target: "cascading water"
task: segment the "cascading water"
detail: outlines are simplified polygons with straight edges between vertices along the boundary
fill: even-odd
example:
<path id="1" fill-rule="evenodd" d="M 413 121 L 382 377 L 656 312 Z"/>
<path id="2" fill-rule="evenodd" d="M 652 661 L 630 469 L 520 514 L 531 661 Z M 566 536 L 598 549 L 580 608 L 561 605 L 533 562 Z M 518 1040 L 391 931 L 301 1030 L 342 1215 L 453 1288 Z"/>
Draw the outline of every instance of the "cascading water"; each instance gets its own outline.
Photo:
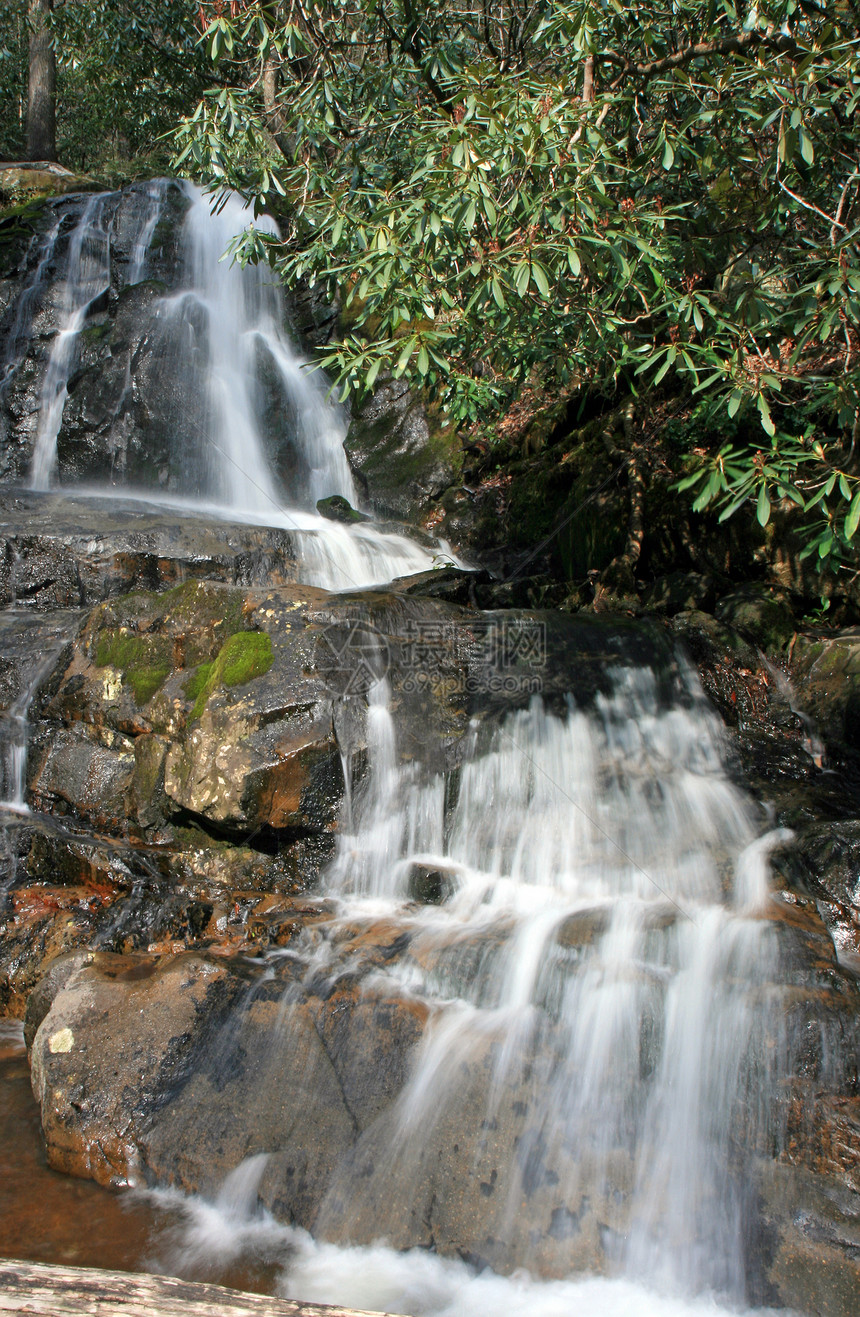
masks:
<path id="1" fill-rule="evenodd" d="M 62 218 L 55 210 L 49 226 L 41 239 L 34 238 L 33 242 L 38 244 L 38 252 L 35 267 L 17 301 L 13 325 L 7 337 L 0 372 L 0 402 L 2 398 L 19 363 L 23 348 L 29 337 L 34 307 L 42 291 L 48 268 L 53 257 Z"/>
<path id="2" fill-rule="evenodd" d="M 17 693 L 0 715 L 0 809 L 23 814 L 29 813 L 25 799 L 31 706 L 42 684 L 54 669 L 65 644 L 71 639 L 80 620 L 78 613 L 59 610 L 47 618 L 24 611 L 7 610 L 0 615 L 0 640 L 5 661 L 18 674 Z"/>
<path id="3" fill-rule="evenodd" d="M 127 280 L 129 286 L 136 284 L 145 277 L 150 246 L 157 225 L 162 213 L 167 181 L 162 179 L 152 181 L 147 188 L 146 197 L 146 204 L 141 220 L 137 238 L 132 249 Z"/>
<path id="4" fill-rule="evenodd" d="M 107 203 L 114 194 L 97 194 L 88 199 L 71 240 L 62 311 L 62 320 L 53 343 L 41 392 L 38 430 L 35 443 L 31 475 L 31 487 L 37 491 L 50 488 L 56 466 L 57 444 L 69 383 L 79 344 L 79 337 L 94 304 L 108 292 L 110 277 L 110 229 Z"/>
<path id="5" fill-rule="evenodd" d="M 170 447 L 168 467 L 149 488 L 126 484 L 121 461 L 114 470 L 110 488 L 152 502 L 168 502 L 186 514 L 281 528 L 292 532 L 302 581 L 331 589 L 357 588 L 426 570 L 445 557 L 441 548 L 435 555 L 404 534 L 383 533 L 371 524 L 339 525 L 316 514 L 317 500 L 336 494 L 356 503 L 356 493 L 343 446 L 346 429 L 343 413 L 327 399 L 325 382 L 295 351 L 286 332 L 283 296 L 268 266 L 235 264 L 225 254 L 252 218 L 238 196 L 226 194 L 214 211 L 201 189 L 185 184 L 186 213 L 182 227 L 182 268 L 178 288 L 154 301 L 149 335 L 153 376 L 170 383 L 164 413 L 156 420 Z M 111 193 L 89 197 L 71 236 L 59 328 L 53 342 L 43 380 L 30 482 L 34 491 L 57 487 L 58 446 L 69 389 L 81 351 L 82 336 L 111 286 L 111 246 L 119 195 Z M 147 276 L 148 253 L 164 209 L 167 183 L 150 184 L 137 212 L 127 267 L 118 277 L 127 289 Z M 116 437 L 123 435 L 123 413 L 136 382 L 129 378 L 114 406 Z M 274 222 L 265 215 L 254 222 L 265 233 L 277 232 Z"/>
<path id="6" fill-rule="evenodd" d="M 618 1233 L 616 1264 L 693 1289 L 714 1286 L 738 1298 L 743 1286 L 742 1212 L 729 1156 L 732 1130 L 752 1077 L 758 1085 L 764 1011 L 751 1009 L 773 965 L 767 924 L 756 918 L 767 891 L 765 851 L 780 835 L 757 841 L 751 808 L 722 772 L 715 721 L 699 703 L 661 710 L 651 672 L 622 669 L 612 698 L 600 697 L 595 715 L 570 707 L 564 716 L 548 712 L 540 700 L 506 719 L 461 767 L 456 805 L 445 812 L 446 784 L 440 776 L 424 784 L 394 762 L 395 733 L 381 694 L 370 710 L 371 775 L 354 834 L 345 838 L 329 881 L 353 917 L 366 905 L 393 910 L 409 897 L 414 868 L 440 873 L 450 893 L 443 905 L 406 918 L 413 931 L 412 958 L 433 967 L 409 986 L 437 1004 L 422 1056 L 392 1125 L 387 1155 L 370 1176 L 362 1158 L 331 1194 L 330 1220 L 350 1233 L 370 1202 L 382 1232 L 395 1236 L 397 1219 L 409 1215 L 411 1186 L 441 1154 L 430 1132 L 458 1096 L 457 1076 L 466 1060 L 491 1045 L 495 1053 L 484 1118 L 492 1119 L 499 1094 L 517 1092 L 533 1113 L 500 1195 L 508 1205 L 495 1224 L 529 1261 L 522 1237 L 534 1224 L 517 1218 L 535 1153 L 564 1185 L 557 1197 L 573 1219 L 603 1200 L 604 1224 Z M 477 973 L 463 974 L 464 945 L 472 962 L 475 941 L 483 944 Z M 622 1213 L 610 1204 L 619 1193 L 629 1201 Z M 389 1204 L 387 1224 L 379 1219 L 381 1201 Z"/>
<path id="7" fill-rule="evenodd" d="M 781 1008 L 773 981 L 777 951 L 767 917 L 769 850 L 785 833 L 758 834 L 756 809 L 724 773 L 718 721 L 685 669 L 673 702 L 665 704 L 651 671 L 621 667 L 593 708 L 549 709 L 541 698 L 489 726 L 474 724 L 461 768 L 448 777 L 400 763 L 389 689 L 383 680 L 370 692 L 366 726 L 370 767 L 359 787 L 324 886 L 339 905 L 333 933 L 307 947 L 308 975 L 338 974 L 338 929 L 383 923 L 409 942 L 408 956 L 387 971 L 381 964 L 367 983 L 421 1005 L 430 1015 L 414 1069 L 398 1100 L 363 1135 L 334 1175 L 317 1222 L 318 1244 L 287 1230 L 281 1236 L 285 1294 L 310 1299 L 359 1303 L 419 1314 L 492 1313 L 497 1305 L 526 1313 L 694 1312 L 696 1292 L 744 1301 L 748 1163 L 764 1140 L 775 1137 Z M 382 1248 L 353 1254 L 346 1244 L 408 1246 L 418 1222 L 432 1217 L 437 1236 L 479 1238 L 493 1266 L 561 1274 L 598 1269 L 616 1275 L 616 1281 L 529 1282 L 519 1300 L 517 1280 L 480 1284 L 448 1263 L 421 1261 L 408 1282 L 404 1262 Z M 189 1206 L 186 1231 L 175 1240 L 170 1265 L 201 1258 L 224 1231 L 236 1242 L 235 1205 Z M 266 1063 L 291 1073 L 290 1030 L 273 1039 Z M 353 1276 L 358 1256 L 367 1259 L 363 1285 Z M 246 1210 L 240 1228 L 254 1228 Z"/>

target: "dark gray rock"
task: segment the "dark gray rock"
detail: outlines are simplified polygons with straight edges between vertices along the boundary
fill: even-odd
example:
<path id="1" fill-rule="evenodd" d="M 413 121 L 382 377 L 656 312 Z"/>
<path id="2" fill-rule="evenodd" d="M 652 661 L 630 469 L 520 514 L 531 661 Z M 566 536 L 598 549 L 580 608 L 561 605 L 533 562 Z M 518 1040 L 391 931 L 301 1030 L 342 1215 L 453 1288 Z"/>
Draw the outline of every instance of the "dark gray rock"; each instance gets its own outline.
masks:
<path id="1" fill-rule="evenodd" d="M 41 612 L 88 605 L 135 590 L 157 590 L 191 580 L 210 580 L 239 585 L 289 583 L 296 578 L 296 555 L 291 532 L 277 528 L 246 526 L 204 518 L 180 518 L 170 509 L 128 499 L 76 496 L 71 493 L 44 493 L 12 488 L 0 492 L 0 604 L 14 604 Z"/>
<path id="2" fill-rule="evenodd" d="M 143 217 L 154 204 L 152 183 L 139 183 L 105 196 L 102 206 L 104 227 L 110 230 L 110 262 L 105 295 L 92 301 L 77 347 L 77 356 L 69 382 L 69 395 L 58 440 L 58 468 L 65 480 L 109 479 L 117 473 L 156 484 L 164 468 L 163 451 L 166 440 L 158 426 L 163 390 L 170 390 L 173 373 L 161 367 L 160 389 L 149 404 L 139 395 L 134 378 L 160 342 L 151 317 L 153 301 L 170 283 L 175 284 L 181 265 L 181 220 L 188 203 L 177 183 L 163 185 L 160 215 L 142 272 L 136 249 Z M 62 320 L 64 283 L 72 235 L 90 197 L 76 194 L 46 203 L 38 235 L 14 275 L 5 313 L 0 319 L 0 477 L 24 479 L 29 471 L 38 425 L 42 384 L 55 336 Z M 144 273 L 148 282 L 128 285 Z"/>
<path id="3" fill-rule="evenodd" d="M 379 384 L 373 394 L 353 416 L 345 443 L 350 463 L 364 494 L 375 514 L 421 523 L 432 503 L 455 480 L 456 448 L 452 437 L 444 427 L 430 422 L 422 401 L 404 380 L 388 379 Z"/>
<path id="4" fill-rule="evenodd" d="M 370 520 L 366 515 L 353 508 L 345 497 L 338 495 L 332 495 L 326 498 L 318 500 L 316 506 L 318 512 L 327 519 L 345 524 L 353 524 Z"/>
<path id="5" fill-rule="evenodd" d="M 646 610 L 665 613 L 671 616 L 683 611 L 696 610 L 707 612 L 712 608 L 715 601 L 715 584 L 713 578 L 702 573 L 677 571 L 658 578 L 643 593 L 641 603 Z"/>

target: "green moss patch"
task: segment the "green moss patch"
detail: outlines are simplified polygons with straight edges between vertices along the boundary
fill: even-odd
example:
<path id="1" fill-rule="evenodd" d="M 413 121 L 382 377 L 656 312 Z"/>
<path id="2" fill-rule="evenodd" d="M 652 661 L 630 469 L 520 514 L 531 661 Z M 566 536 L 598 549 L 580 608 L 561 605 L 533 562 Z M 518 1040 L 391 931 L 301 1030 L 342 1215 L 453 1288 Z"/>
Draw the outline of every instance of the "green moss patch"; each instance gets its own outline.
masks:
<path id="1" fill-rule="evenodd" d="M 184 684 L 183 690 L 187 699 L 195 702 L 208 683 L 214 667 L 214 662 L 206 662 L 200 664 L 192 673 Z"/>
<path id="2" fill-rule="evenodd" d="M 224 644 L 214 662 L 201 664 L 189 677 L 183 688 L 187 698 L 194 701 L 190 716 L 192 721 L 200 717 L 210 696 L 221 685 L 230 687 L 244 684 L 263 675 L 270 670 L 273 662 L 271 639 L 267 633 L 242 631 L 231 635 Z"/>
<path id="3" fill-rule="evenodd" d="M 162 636 L 141 637 L 122 629 L 106 630 L 99 635 L 96 650 L 96 664 L 100 667 L 112 666 L 120 671 L 124 680 L 131 688 L 136 702 L 139 706 L 147 703 L 162 686 L 170 673 L 171 665 L 168 640 Z"/>

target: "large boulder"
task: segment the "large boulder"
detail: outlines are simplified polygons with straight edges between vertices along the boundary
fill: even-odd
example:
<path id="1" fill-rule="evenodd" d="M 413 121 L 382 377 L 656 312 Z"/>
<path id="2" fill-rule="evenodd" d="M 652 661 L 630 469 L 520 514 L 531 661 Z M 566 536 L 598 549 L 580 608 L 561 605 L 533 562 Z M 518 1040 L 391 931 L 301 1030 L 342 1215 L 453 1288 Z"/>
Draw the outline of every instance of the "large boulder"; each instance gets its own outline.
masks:
<path id="1" fill-rule="evenodd" d="M 238 839 L 260 830 L 321 832 L 333 827 L 343 784 L 340 750 L 335 739 L 331 695 L 313 668 L 317 629 L 298 613 L 314 601 L 314 590 L 251 592 L 191 582 L 164 593 L 130 595 L 99 607 L 90 617 L 56 686 L 43 692 L 39 752 L 33 756 L 30 783 L 33 798 L 42 810 L 67 812 L 120 836 L 128 829 L 157 834 L 170 819 L 190 818 Z"/>

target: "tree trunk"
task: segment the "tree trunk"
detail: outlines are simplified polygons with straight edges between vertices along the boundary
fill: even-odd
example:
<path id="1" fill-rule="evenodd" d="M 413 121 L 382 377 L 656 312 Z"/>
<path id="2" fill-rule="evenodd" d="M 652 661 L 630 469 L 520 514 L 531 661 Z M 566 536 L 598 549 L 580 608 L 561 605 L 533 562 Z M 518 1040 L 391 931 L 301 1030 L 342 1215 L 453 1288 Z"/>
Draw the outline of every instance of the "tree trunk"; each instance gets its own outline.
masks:
<path id="1" fill-rule="evenodd" d="M 28 13 L 30 28 L 29 51 L 29 76 L 27 130 L 27 159 L 31 161 L 57 160 L 55 103 L 56 97 L 56 63 L 52 37 L 47 24 L 47 17 L 53 6 L 53 0 L 29 0 Z"/>
<path id="2" fill-rule="evenodd" d="M 284 128 L 283 118 L 278 107 L 278 91 L 280 64 L 276 56 L 269 54 L 264 63 L 262 73 L 262 86 L 266 126 L 277 141 Z"/>

